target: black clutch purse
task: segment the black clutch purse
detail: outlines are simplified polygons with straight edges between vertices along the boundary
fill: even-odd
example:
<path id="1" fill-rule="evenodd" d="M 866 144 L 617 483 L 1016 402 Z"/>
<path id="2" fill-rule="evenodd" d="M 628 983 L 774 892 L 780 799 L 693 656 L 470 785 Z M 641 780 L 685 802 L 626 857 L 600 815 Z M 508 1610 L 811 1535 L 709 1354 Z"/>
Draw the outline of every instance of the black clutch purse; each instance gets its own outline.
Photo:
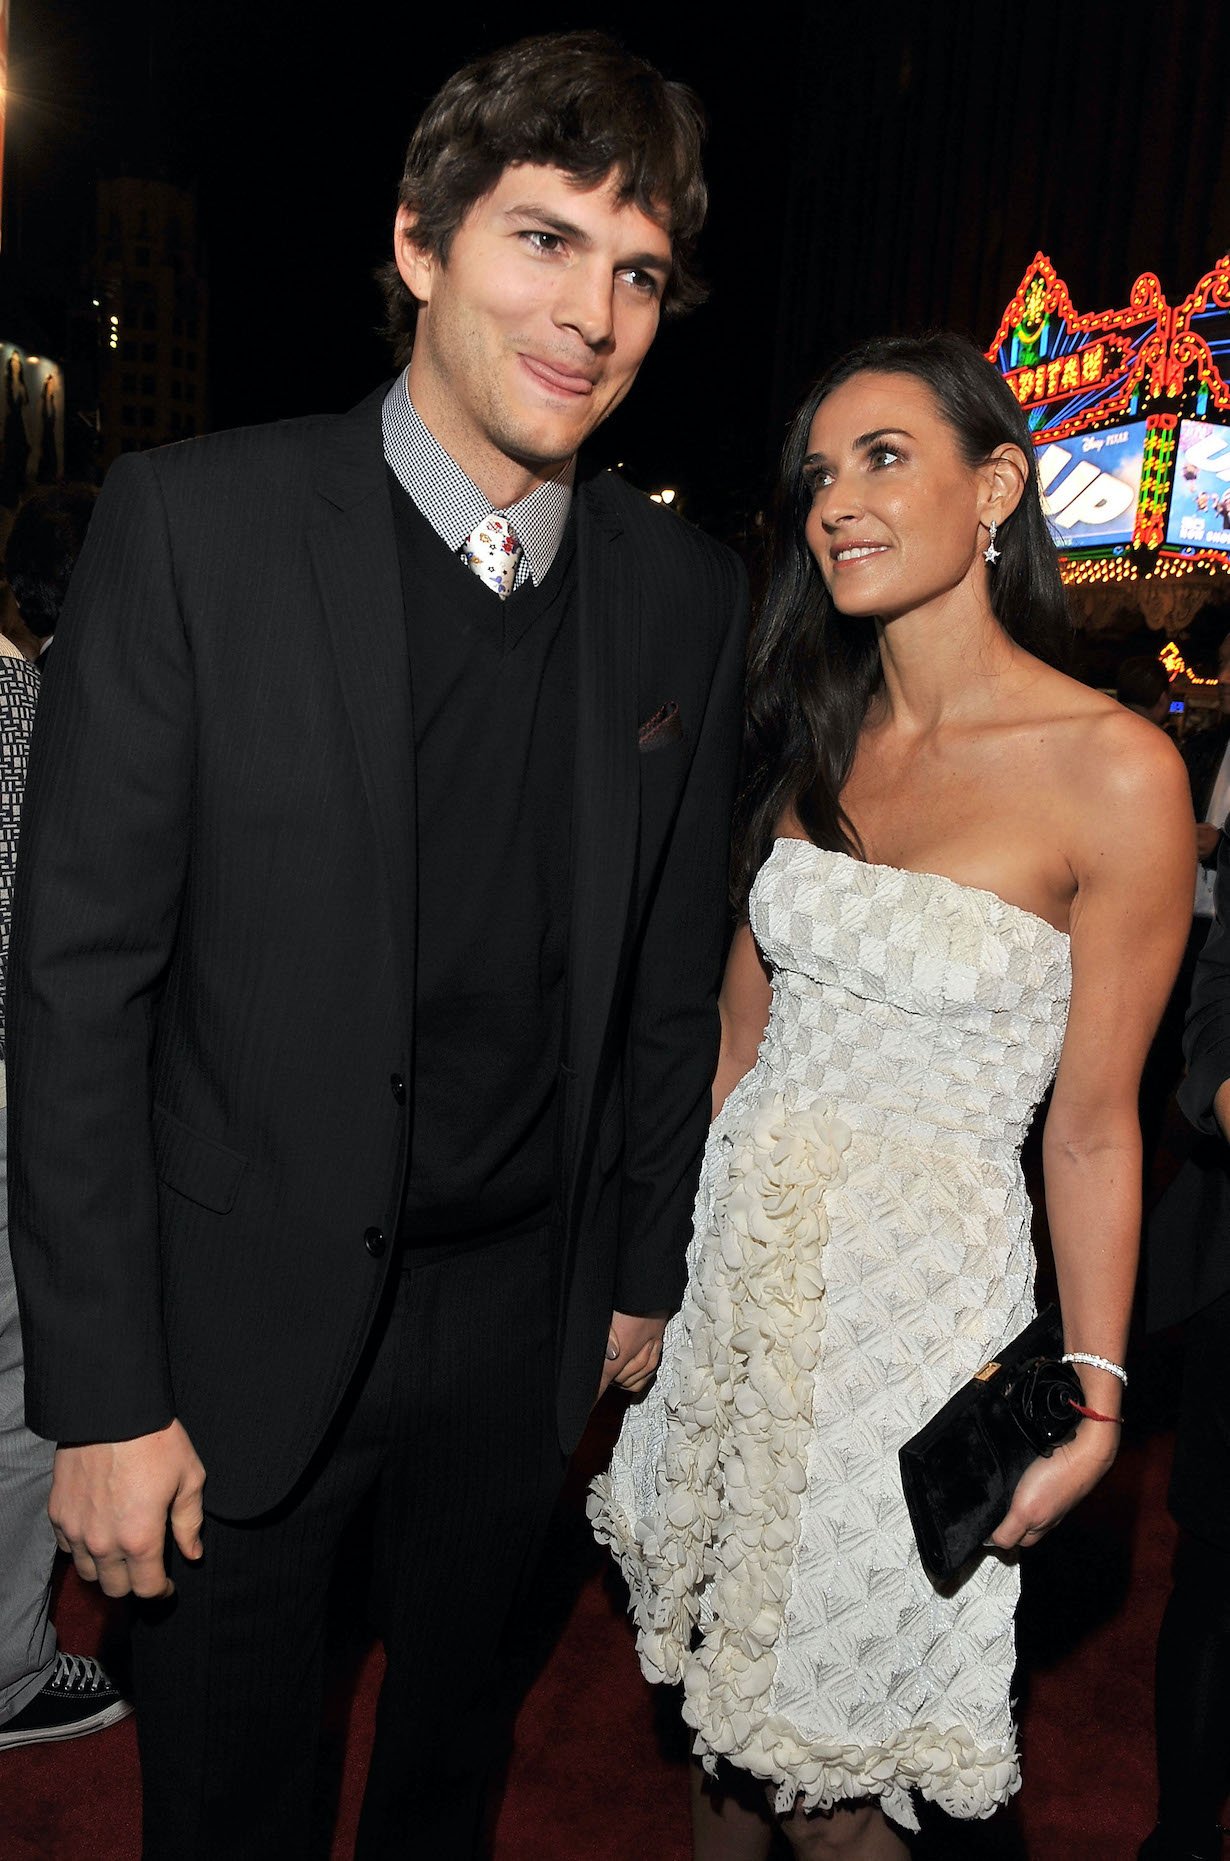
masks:
<path id="1" fill-rule="evenodd" d="M 1059 1309 L 1051 1304 L 972 1377 L 899 1451 L 902 1487 L 922 1561 L 934 1581 L 948 1582 L 975 1554 L 1007 1512 L 1017 1481 L 1037 1455 L 1049 1456 L 1055 1446 L 1072 1436 L 1080 1419 L 1071 1405 L 1084 1402 L 1082 1387 L 1072 1366 L 1061 1363 L 1062 1337 Z"/>

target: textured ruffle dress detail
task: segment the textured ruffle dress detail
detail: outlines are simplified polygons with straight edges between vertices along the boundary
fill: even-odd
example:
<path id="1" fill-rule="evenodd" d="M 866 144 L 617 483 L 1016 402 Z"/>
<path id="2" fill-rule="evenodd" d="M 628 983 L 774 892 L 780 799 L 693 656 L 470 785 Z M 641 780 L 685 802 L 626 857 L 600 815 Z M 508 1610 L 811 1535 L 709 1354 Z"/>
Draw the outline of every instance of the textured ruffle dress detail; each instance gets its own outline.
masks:
<path id="1" fill-rule="evenodd" d="M 685 1718 L 710 1769 L 719 1756 L 776 1785 L 780 1810 L 872 1796 L 901 1827 L 916 1829 L 915 1790 L 958 1818 L 988 1816 L 1020 1786 L 1010 1698 L 1017 1567 L 989 1554 L 945 1591 L 933 1586 L 918 1558 L 900 1486 L 897 1450 L 1033 1312 L 1033 1259 L 1019 1147 L 1057 1066 L 1071 988 L 1068 937 L 1029 912 L 943 877 L 859 862 L 796 840 L 778 840 L 751 892 L 751 928 L 774 973 L 771 1015 L 756 1065 L 734 1090 L 712 1128 L 700 1179 L 685 1301 L 666 1331 L 662 1369 L 647 1398 L 629 1409 L 609 1472 L 595 1482 L 588 1509 L 597 1537 L 612 1547 L 628 1583 L 642 1668 L 650 1680 L 683 1682 Z"/>

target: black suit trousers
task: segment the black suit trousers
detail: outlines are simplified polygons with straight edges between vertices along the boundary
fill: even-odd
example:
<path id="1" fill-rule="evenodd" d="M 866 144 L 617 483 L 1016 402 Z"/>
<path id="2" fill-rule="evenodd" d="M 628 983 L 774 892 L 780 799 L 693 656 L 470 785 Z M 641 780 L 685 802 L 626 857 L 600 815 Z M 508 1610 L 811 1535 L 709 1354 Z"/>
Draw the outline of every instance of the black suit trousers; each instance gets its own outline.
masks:
<path id="1" fill-rule="evenodd" d="M 1184 1530 L 1230 1554 L 1230 1392 L 1227 1388 L 1226 1367 L 1230 1357 L 1230 1293 L 1225 1293 L 1188 1319 L 1184 1327 L 1184 1362 L 1182 1395 L 1169 1498 L 1171 1513 Z"/>
<path id="2" fill-rule="evenodd" d="M 434 1861 L 481 1856 L 488 1773 L 499 1759 L 510 1706 L 500 1647 L 541 1542 L 564 1472 L 554 1418 L 553 1312 L 557 1279 L 551 1235 L 539 1233 L 412 1265 L 398 1277 L 381 1323 L 326 1444 L 288 1501 L 264 1519 L 230 1522 L 207 1515 L 200 1564 L 173 1557 L 176 1596 L 169 1605 L 136 1606 L 134 1673 L 144 1788 L 146 1861 L 273 1861 L 327 1853 L 327 1834 L 312 1826 L 314 1779 L 322 1705 L 326 1603 L 343 1533 L 361 1507 L 373 1508 L 375 1557 L 371 1597 L 387 1660 L 357 1850 L 362 1858 L 417 1856 Z"/>

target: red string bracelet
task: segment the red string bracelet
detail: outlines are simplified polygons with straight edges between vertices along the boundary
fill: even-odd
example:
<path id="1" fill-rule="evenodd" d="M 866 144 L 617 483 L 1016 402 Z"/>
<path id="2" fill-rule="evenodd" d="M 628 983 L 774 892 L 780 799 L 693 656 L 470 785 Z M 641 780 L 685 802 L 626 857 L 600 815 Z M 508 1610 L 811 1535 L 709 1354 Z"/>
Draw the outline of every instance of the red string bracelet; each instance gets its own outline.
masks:
<path id="1" fill-rule="evenodd" d="M 1069 1406 L 1083 1418 L 1122 1426 L 1122 1418 L 1105 1415 L 1082 1404 L 1069 1397 L 1068 1400 Z"/>

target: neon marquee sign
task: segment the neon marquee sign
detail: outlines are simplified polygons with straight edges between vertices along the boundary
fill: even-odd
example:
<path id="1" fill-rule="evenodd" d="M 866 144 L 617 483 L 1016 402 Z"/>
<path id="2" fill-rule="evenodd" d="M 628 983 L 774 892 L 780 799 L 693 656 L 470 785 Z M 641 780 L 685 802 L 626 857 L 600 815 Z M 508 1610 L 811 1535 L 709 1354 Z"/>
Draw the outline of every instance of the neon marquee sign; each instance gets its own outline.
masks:
<path id="1" fill-rule="evenodd" d="M 1230 254 L 1220 259 L 1181 302 L 1171 305 L 1153 273 L 1138 277 L 1124 306 L 1103 312 L 1078 312 L 1049 258 L 1037 252 L 1010 301 L 988 353 L 1025 412 L 1038 454 L 1045 504 L 1067 580 L 1114 580 L 1194 572 L 1230 573 Z"/>

